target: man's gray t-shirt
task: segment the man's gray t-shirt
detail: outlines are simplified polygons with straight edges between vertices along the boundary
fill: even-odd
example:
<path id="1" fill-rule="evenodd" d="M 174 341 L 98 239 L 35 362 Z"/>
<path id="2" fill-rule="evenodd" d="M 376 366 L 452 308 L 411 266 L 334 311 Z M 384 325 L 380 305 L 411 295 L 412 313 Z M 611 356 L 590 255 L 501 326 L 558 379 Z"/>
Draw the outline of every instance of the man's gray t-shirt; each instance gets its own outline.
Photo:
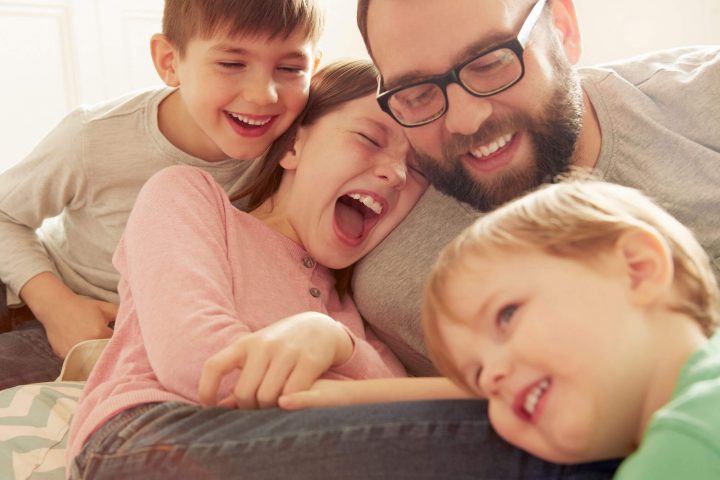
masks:
<path id="1" fill-rule="evenodd" d="M 710 256 L 717 274 L 720 268 L 720 47 L 693 47 L 658 52 L 619 63 L 579 69 L 584 89 L 595 108 L 602 134 L 601 152 L 596 167 L 606 180 L 643 190 L 693 231 Z M 420 323 L 421 296 L 426 276 L 440 250 L 479 215 L 473 209 L 430 188 L 407 219 L 377 248 L 356 266 L 353 284 L 354 296 L 361 313 L 379 336 L 392 348 L 414 375 L 430 375 L 436 373 L 426 356 Z"/>

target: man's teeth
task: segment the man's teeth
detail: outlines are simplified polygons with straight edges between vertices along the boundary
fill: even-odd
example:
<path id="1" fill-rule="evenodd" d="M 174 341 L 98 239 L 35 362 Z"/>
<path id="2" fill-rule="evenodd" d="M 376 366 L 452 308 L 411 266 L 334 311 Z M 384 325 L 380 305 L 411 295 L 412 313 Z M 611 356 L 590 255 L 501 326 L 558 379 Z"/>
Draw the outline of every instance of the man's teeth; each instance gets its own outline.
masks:
<path id="1" fill-rule="evenodd" d="M 264 119 L 252 119 L 248 117 L 239 114 L 228 112 L 231 116 L 240 121 L 247 124 L 255 126 L 262 126 L 268 123 L 271 119 L 271 116 Z"/>
<path id="2" fill-rule="evenodd" d="M 381 213 L 383 208 L 381 204 L 373 199 L 370 195 L 364 195 L 356 193 L 347 194 L 349 197 L 360 202 L 371 210 L 378 215 Z"/>
<path id="3" fill-rule="evenodd" d="M 509 143 L 512 138 L 513 134 L 507 134 L 499 138 L 488 144 L 477 147 L 470 151 L 471 155 L 477 158 L 482 158 L 490 155 L 494 153 Z"/>
<path id="4" fill-rule="evenodd" d="M 523 406 L 525 410 L 531 417 L 534 412 L 540 398 L 550 385 L 550 381 L 546 379 L 541 382 L 528 394 L 526 398 Z"/>

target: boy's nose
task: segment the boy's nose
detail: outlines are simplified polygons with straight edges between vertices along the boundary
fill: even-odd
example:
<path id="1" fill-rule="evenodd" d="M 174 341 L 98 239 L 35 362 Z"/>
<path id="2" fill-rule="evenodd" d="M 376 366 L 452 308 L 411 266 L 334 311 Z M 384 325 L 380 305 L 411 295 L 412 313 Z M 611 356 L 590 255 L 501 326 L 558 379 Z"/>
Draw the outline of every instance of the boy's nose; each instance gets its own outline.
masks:
<path id="1" fill-rule="evenodd" d="M 449 133 L 468 136 L 474 134 L 480 127 L 492 114 L 492 104 L 488 99 L 472 96 L 459 85 L 452 84 L 447 87 L 448 108 L 445 115 L 444 124 Z"/>
<path id="2" fill-rule="evenodd" d="M 277 103 L 278 99 L 277 89 L 273 80 L 267 76 L 263 75 L 256 75 L 247 81 L 243 89 L 243 96 L 246 101 L 259 105 L 268 105 Z"/>

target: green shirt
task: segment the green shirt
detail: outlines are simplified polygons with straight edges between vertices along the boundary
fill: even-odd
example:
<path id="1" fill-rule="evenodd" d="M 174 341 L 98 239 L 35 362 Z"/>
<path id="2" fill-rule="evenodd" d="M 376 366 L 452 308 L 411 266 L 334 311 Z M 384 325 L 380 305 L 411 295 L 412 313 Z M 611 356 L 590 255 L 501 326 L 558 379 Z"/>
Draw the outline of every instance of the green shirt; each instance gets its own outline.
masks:
<path id="1" fill-rule="evenodd" d="M 692 356 L 682 369 L 671 400 L 653 416 L 638 450 L 624 461 L 613 480 L 651 479 L 656 480 L 720 480 L 720 333 L 716 333 L 706 345 Z"/>

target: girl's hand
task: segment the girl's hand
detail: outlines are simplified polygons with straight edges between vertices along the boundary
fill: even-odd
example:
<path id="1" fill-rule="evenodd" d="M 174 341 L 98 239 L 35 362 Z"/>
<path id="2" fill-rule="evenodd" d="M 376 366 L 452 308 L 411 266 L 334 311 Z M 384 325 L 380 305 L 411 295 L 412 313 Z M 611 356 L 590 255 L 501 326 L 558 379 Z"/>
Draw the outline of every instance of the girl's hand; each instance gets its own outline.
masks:
<path id="1" fill-rule="evenodd" d="M 353 350 L 353 342 L 343 326 L 326 315 L 314 312 L 307 312 L 286 318 L 262 329 L 242 337 L 205 361 L 199 384 L 199 397 L 202 404 L 217 405 L 244 409 L 269 408 L 277 405 L 277 400 L 281 395 L 309 389 L 317 379 L 331 367 L 342 364 L 350 358 Z M 241 371 L 232 392 L 217 403 L 217 395 L 221 380 L 235 369 Z"/>
<path id="2" fill-rule="evenodd" d="M 317 380 L 310 389 L 287 394 L 280 397 L 277 405 L 286 410 L 291 410 L 360 404 L 423 400 L 455 399 L 474 398 L 475 396 L 444 377 L 413 377 L 411 378 L 394 378 L 355 380 Z"/>

